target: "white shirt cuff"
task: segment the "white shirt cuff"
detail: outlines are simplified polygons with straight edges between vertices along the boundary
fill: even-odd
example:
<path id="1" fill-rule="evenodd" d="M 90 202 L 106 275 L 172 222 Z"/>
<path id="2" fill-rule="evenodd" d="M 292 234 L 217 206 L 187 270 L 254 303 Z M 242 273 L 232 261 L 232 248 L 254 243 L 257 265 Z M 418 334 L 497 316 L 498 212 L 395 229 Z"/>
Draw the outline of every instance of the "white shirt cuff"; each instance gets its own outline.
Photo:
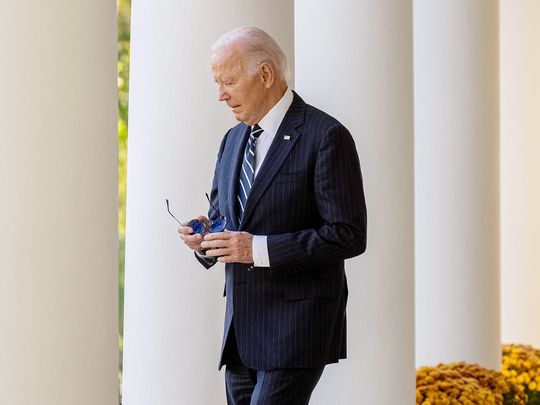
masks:
<path id="1" fill-rule="evenodd" d="M 267 236 L 255 235 L 253 237 L 252 250 L 252 254 L 254 262 L 254 267 L 270 267 L 269 257 L 267 243 Z"/>

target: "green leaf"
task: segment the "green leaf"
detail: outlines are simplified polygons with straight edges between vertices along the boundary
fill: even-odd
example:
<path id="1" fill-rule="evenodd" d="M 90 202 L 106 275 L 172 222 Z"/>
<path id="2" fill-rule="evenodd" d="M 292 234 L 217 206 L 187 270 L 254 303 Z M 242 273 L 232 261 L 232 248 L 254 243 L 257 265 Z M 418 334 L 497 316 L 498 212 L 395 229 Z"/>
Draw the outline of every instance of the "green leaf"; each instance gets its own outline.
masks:
<path id="1" fill-rule="evenodd" d="M 528 403 L 528 405 L 540 405 L 540 391 L 529 391 L 528 394 L 529 398 Z"/>
<path id="2" fill-rule="evenodd" d="M 503 395 L 503 405 L 516 405 L 520 404 L 514 399 L 514 393 L 507 393 Z"/>

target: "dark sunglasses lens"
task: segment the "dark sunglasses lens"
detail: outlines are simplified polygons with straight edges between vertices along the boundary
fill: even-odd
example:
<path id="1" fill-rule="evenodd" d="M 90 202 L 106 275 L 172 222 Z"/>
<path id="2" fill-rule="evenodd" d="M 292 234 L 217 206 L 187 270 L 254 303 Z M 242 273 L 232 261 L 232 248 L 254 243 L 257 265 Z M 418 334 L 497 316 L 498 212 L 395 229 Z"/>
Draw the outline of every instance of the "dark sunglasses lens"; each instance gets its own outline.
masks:
<path id="1" fill-rule="evenodd" d="M 203 221 L 197 220 L 198 219 L 193 219 L 186 225 L 192 228 L 194 233 L 199 234 L 204 234 L 206 230 L 206 227 Z"/>
<path id="2" fill-rule="evenodd" d="M 227 220 L 223 217 L 220 217 L 210 223 L 209 230 L 210 233 L 223 232 L 225 229 L 227 224 Z"/>

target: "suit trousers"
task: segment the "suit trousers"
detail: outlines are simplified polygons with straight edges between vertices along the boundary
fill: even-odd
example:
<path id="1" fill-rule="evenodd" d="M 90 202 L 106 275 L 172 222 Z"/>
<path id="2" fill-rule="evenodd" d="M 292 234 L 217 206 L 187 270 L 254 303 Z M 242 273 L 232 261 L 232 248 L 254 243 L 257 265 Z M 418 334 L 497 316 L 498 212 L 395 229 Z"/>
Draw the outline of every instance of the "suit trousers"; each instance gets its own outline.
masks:
<path id="1" fill-rule="evenodd" d="M 256 370 L 246 367 L 242 362 L 239 355 L 233 325 L 231 327 L 225 348 L 226 362 L 225 382 L 228 405 L 308 405 L 312 393 L 322 374 L 324 366 L 313 368 L 298 368 L 267 370 Z"/>

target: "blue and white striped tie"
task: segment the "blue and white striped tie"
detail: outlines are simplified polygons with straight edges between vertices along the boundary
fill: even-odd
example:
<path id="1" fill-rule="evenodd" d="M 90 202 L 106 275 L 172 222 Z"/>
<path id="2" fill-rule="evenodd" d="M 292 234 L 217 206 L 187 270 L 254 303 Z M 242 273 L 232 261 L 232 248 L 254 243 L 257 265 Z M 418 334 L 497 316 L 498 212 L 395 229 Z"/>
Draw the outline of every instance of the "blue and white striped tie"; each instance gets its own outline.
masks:
<path id="1" fill-rule="evenodd" d="M 256 142 L 259 136 L 263 131 L 258 125 L 253 125 L 246 147 L 239 179 L 238 192 L 239 212 L 239 222 L 241 221 L 246 205 L 247 200 L 253 183 L 255 167 L 255 148 Z"/>

